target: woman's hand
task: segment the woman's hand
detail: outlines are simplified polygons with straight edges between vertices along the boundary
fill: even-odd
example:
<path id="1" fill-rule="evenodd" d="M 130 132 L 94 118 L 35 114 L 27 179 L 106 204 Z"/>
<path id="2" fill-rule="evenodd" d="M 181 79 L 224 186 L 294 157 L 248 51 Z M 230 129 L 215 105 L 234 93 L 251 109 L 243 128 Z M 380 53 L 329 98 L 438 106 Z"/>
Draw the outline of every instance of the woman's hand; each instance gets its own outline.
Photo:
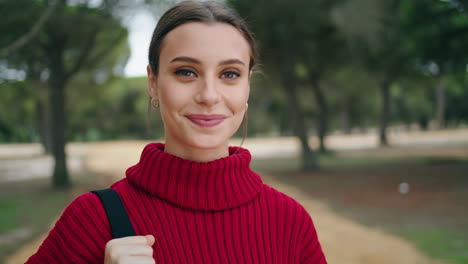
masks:
<path id="1" fill-rule="evenodd" d="M 105 250 L 105 255 L 104 264 L 155 264 L 155 260 L 153 258 L 153 251 L 152 246 L 155 242 L 155 238 L 151 235 L 144 236 L 134 236 L 115 239 L 110 240 L 106 245 Z"/>

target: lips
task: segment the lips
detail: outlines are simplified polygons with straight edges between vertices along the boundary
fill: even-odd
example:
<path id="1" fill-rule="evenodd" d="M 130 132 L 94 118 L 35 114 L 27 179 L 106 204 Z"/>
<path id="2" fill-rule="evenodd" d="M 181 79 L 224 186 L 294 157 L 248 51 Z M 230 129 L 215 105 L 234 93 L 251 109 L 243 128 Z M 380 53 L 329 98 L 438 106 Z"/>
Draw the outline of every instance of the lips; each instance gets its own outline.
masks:
<path id="1" fill-rule="evenodd" d="M 193 123 L 199 126 L 204 127 L 213 127 L 223 122 L 226 118 L 226 116 L 222 115 L 206 115 L 192 114 L 190 115 L 186 115 L 185 117 L 187 118 Z"/>

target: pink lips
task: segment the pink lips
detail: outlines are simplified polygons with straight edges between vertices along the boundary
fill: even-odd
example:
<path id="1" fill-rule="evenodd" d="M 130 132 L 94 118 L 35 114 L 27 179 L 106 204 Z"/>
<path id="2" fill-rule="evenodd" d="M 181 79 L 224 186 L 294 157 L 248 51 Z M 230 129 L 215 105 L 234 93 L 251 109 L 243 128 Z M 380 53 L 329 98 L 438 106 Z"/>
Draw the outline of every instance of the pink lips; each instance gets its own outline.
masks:
<path id="1" fill-rule="evenodd" d="M 192 115 L 188 115 L 184 116 L 187 117 L 190 121 L 199 126 L 204 127 L 212 127 L 217 125 L 223 122 L 226 117 L 227 116 L 221 115 L 208 115 L 190 114 Z"/>

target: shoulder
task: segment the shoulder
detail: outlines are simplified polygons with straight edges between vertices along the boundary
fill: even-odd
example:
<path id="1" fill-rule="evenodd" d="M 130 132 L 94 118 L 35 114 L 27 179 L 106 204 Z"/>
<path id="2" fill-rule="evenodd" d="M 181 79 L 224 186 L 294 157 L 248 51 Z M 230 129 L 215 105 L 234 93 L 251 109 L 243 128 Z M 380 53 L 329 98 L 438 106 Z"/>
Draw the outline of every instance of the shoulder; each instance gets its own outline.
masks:
<path id="1" fill-rule="evenodd" d="M 110 227 L 104 207 L 100 199 L 96 194 L 89 192 L 80 195 L 73 200 L 65 209 L 61 216 L 56 223 L 55 227 L 63 232 L 70 233 L 79 233 L 83 241 L 98 239 L 102 242 L 110 239 L 111 233 Z"/>
<path id="2" fill-rule="evenodd" d="M 288 206 L 298 210 L 305 210 L 304 208 L 298 201 L 287 194 L 278 190 L 270 185 L 264 184 L 263 189 L 263 195 L 269 200 L 278 204 Z"/>
<path id="3" fill-rule="evenodd" d="M 63 213 L 63 216 L 74 216 L 74 215 L 92 212 L 99 213 L 100 211 L 104 212 L 102 204 L 98 196 L 90 192 L 88 192 L 80 195 L 73 200 L 65 209 Z"/>
<path id="4" fill-rule="evenodd" d="M 276 210 L 281 214 L 285 213 L 295 217 L 297 220 L 306 221 L 308 220 L 305 218 L 310 218 L 309 214 L 302 204 L 300 204 L 297 200 L 286 194 L 268 185 L 264 184 L 262 194 L 261 193 L 262 198 L 268 207 L 272 208 Z"/>
<path id="5" fill-rule="evenodd" d="M 29 259 L 27 263 L 49 263 L 53 264 L 58 263 L 103 263 L 103 252 L 105 245 L 111 238 L 110 227 L 106 219 L 106 215 L 100 199 L 94 194 L 89 192 L 80 195 L 73 200 L 65 209 L 36 253 Z"/>
<path id="6" fill-rule="evenodd" d="M 90 237 L 96 234 L 100 230 L 104 231 L 108 230 L 110 235 L 110 229 L 104 207 L 99 197 L 91 192 L 87 192 L 80 195 L 73 200 L 64 210 L 62 214 L 55 224 L 55 228 L 59 230 L 68 230 L 67 233 L 72 229 L 77 230 L 86 230 L 85 233 L 89 233 Z"/>
<path id="7" fill-rule="evenodd" d="M 104 207 L 98 195 L 95 194 L 90 191 L 78 196 L 68 205 L 64 211 L 62 216 L 88 215 L 91 217 L 102 216 L 100 217 L 105 217 L 106 215 Z M 111 185 L 110 188 L 114 189 L 120 196 L 122 192 L 125 192 L 128 188 L 123 180 L 120 180 Z"/>

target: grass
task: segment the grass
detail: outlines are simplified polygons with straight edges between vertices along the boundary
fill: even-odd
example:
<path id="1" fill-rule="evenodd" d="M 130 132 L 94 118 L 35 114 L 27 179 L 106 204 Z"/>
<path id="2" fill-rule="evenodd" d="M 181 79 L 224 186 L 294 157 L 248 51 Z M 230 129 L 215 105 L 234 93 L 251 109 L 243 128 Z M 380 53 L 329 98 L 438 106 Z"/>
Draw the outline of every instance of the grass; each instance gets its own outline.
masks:
<path id="1" fill-rule="evenodd" d="M 416 246 L 429 255 L 435 258 L 442 259 L 455 263 L 463 264 L 468 263 L 468 238 L 465 234 L 444 228 L 440 228 L 436 230 L 432 230 L 423 228 L 413 228 L 409 229 L 404 229 L 397 232 L 406 239 L 414 243 Z"/>
<path id="2" fill-rule="evenodd" d="M 34 179 L 15 182 L 9 182 L 1 183 L 0 188 L 0 238 L 8 237 L 6 243 L 2 243 L 0 247 L 0 263 L 3 263 L 4 259 L 21 245 L 45 231 L 49 229 L 51 224 L 59 215 L 72 198 L 68 191 L 62 190 L 55 190 L 50 187 L 50 179 Z M 26 234 L 18 237 L 8 235 L 18 230 L 25 230 Z"/>
<path id="3" fill-rule="evenodd" d="M 50 223 L 51 218 L 57 213 L 57 208 L 63 208 L 67 200 L 67 194 L 62 191 L 51 191 L 40 193 L 21 193 L 7 196 L 0 201 L 0 210 L 2 213 L 0 216 L 0 232 L 3 233 L 25 226 L 42 226 L 45 224 Z"/>
<path id="4" fill-rule="evenodd" d="M 3 214 L 0 214 L 0 234 L 11 230 L 15 228 L 17 224 L 15 220 L 16 216 L 16 208 L 18 207 L 16 201 L 10 201 L 12 200 L 6 201 L 7 200 L 3 201 L 0 201 L 0 210 Z"/>

